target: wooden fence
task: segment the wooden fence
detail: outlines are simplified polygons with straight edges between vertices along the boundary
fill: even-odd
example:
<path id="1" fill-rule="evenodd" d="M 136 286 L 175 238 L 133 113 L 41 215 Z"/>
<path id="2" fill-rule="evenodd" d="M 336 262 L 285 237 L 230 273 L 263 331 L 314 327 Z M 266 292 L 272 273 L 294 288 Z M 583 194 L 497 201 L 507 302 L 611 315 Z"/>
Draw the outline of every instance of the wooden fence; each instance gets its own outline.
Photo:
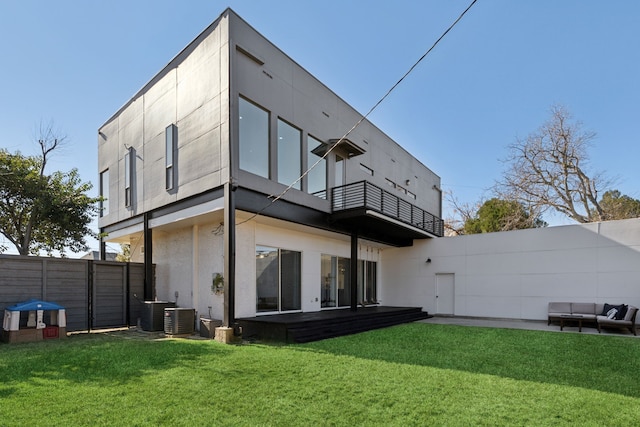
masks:
<path id="1" fill-rule="evenodd" d="M 141 314 L 144 289 L 144 264 L 89 260 L 18 256 L 14 255 L 0 255 L 0 314 L 8 306 L 34 298 L 54 302 L 66 308 L 67 331 L 78 331 L 112 327 L 135 325 Z"/>

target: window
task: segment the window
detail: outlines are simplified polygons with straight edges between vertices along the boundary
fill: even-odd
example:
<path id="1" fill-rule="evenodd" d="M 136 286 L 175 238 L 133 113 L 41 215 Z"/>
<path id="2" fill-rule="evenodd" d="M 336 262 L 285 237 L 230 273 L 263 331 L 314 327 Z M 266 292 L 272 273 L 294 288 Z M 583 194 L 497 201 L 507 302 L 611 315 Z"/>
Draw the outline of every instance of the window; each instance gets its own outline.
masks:
<path id="1" fill-rule="evenodd" d="M 130 147 L 125 155 L 124 162 L 125 163 L 124 168 L 125 168 L 124 172 L 125 176 L 124 178 L 125 190 L 125 206 L 127 207 L 131 206 L 132 202 L 132 190 L 131 185 L 132 175 L 134 164 L 135 158 L 133 154 L 133 149 L 134 148 Z"/>
<path id="2" fill-rule="evenodd" d="M 239 167 L 244 170 L 269 179 L 269 113 L 263 109 L 242 98 L 239 98 Z"/>
<path id="3" fill-rule="evenodd" d="M 415 200 L 416 198 L 416 194 L 412 193 L 412 192 L 407 190 L 407 194 L 410 198 Z"/>
<path id="4" fill-rule="evenodd" d="M 376 262 L 362 260 L 358 260 L 358 290 L 357 292 L 358 302 L 371 303 L 377 302 L 377 294 L 376 290 L 377 276 L 377 266 Z"/>
<path id="5" fill-rule="evenodd" d="M 360 164 L 360 169 L 369 175 L 372 176 L 374 175 L 374 171 L 370 168 L 364 165 L 365 164 Z"/>
<path id="6" fill-rule="evenodd" d="M 301 132 L 297 129 L 280 119 L 278 119 L 278 141 L 277 145 L 278 173 L 278 182 L 286 185 L 290 185 L 296 181 L 301 176 Z M 298 180 L 292 188 L 301 189 L 301 182 Z"/>
<path id="7" fill-rule="evenodd" d="M 339 155 L 335 155 L 335 187 L 345 185 L 345 169 L 344 171 L 345 165 L 344 158 Z"/>
<path id="8" fill-rule="evenodd" d="M 256 308 L 257 312 L 272 312 L 295 311 L 301 309 L 301 252 L 262 246 L 256 246 L 256 287 L 257 293 Z"/>
<path id="9" fill-rule="evenodd" d="M 99 208 L 100 208 L 99 215 L 101 217 L 108 215 L 109 211 L 109 171 L 108 169 L 100 173 L 100 187 L 99 189 L 102 200 L 100 201 Z"/>
<path id="10" fill-rule="evenodd" d="M 337 306 L 336 292 L 337 262 L 337 258 L 329 255 L 321 254 L 321 307 L 324 308 Z"/>
<path id="11" fill-rule="evenodd" d="M 166 190 L 171 190 L 174 188 L 175 180 L 174 155 L 176 150 L 177 140 L 177 127 L 172 124 L 165 129 L 165 148 L 166 152 L 165 159 L 165 165 L 166 169 L 165 178 Z"/>
<path id="12" fill-rule="evenodd" d="M 307 141 L 307 146 L 308 150 L 307 157 L 307 168 L 310 168 L 318 162 L 316 166 L 311 169 L 307 175 L 307 192 L 318 197 L 326 199 L 326 192 L 327 170 L 326 159 L 322 158 L 322 154 L 316 154 L 318 148 L 324 146 L 324 143 L 311 136 L 308 136 Z"/>
<path id="13" fill-rule="evenodd" d="M 321 308 L 340 307 L 351 306 L 350 279 L 350 259 L 322 254 L 321 257 Z"/>
<path id="14" fill-rule="evenodd" d="M 395 188 L 396 186 L 396 184 L 392 181 L 386 178 L 385 178 L 387 185 L 391 187 L 391 188 Z"/>
<path id="15" fill-rule="evenodd" d="M 322 254 L 321 259 L 321 308 L 344 307 L 351 305 L 351 288 L 350 281 L 351 261 L 349 258 L 345 258 Z M 377 263 L 372 261 L 358 260 L 357 267 L 358 286 L 357 293 L 358 303 L 363 302 L 372 303 L 377 301 Z"/>

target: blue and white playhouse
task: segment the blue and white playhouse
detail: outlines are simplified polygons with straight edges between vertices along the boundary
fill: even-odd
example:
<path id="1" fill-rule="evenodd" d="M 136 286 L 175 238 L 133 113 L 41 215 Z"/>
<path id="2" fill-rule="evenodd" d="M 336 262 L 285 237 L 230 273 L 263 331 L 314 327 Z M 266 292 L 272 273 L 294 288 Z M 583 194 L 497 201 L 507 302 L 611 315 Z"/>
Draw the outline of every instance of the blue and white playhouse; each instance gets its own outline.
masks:
<path id="1" fill-rule="evenodd" d="M 36 341 L 66 337 L 66 317 L 65 308 L 55 303 L 33 299 L 13 305 L 6 308 L 4 314 L 2 337 L 3 341 L 11 343 Z"/>

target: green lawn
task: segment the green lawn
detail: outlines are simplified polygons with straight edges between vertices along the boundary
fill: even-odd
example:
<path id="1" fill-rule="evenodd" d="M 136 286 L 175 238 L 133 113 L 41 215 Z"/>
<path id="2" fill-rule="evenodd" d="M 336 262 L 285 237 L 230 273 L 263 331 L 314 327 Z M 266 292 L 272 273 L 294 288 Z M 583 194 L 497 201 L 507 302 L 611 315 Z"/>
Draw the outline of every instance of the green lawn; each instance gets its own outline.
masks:
<path id="1" fill-rule="evenodd" d="M 120 334 L 76 335 L 66 340 L 14 345 L 0 344 L 0 426 L 43 425 L 184 425 L 193 426 L 218 425 L 344 426 L 365 425 L 403 426 L 536 425 L 635 425 L 640 419 L 640 340 L 627 337 L 463 327 L 417 323 L 304 345 L 277 346 L 257 345 L 229 346 L 206 340 L 145 340 L 126 338 Z"/>

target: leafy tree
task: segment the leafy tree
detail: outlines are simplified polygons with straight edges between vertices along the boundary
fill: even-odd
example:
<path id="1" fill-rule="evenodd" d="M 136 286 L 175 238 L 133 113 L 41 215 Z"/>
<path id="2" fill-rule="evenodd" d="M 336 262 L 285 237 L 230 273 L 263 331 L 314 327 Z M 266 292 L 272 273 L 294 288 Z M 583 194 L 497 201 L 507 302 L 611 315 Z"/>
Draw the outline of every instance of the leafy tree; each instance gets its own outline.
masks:
<path id="1" fill-rule="evenodd" d="M 464 234 L 475 234 L 502 231 L 521 229 L 545 227 L 547 224 L 539 216 L 533 215 L 519 202 L 511 200 L 504 200 L 496 198 L 492 198 L 482 204 L 475 216 L 466 220 L 464 226 Z"/>
<path id="2" fill-rule="evenodd" d="M 603 211 L 603 220 L 612 220 L 634 218 L 640 217 L 640 200 L 634 199 L 628 196 L 622 194 L 617 190 L 611 190 L 604 193 L 599 203 Z"/>
<path id="3" fill-rule="evenodd" d="M 50 175 L 45 175 L 45 169 L 48 159 L 52 152 L 60 147 L 65 138 L 56 136 L 50 125 L 40 128 L 40 136 L 38 141 L 41 151 L 40 156 L 26 156 L 18 152 L 14 154 L 0 148 L 0 231 L 8 241 L 12 243 L 21 255 L 36 254 L 43 250 L 49 254 L 56 250 L 63 254 L 67 248 L 74 252 L 87 250 L 86 236 L 95 234 L 89 227 L 92 219 L 98 209 L 97 202 L 101 199 L 89 197 L 86 193 L 93 187 L 90 183 L 82 183 L 76 168 L 67 173 L 55 172 Z"/>
<path id="4" fill-rule="evenodd" d="M 551 111 L 551 118 L 536 131 L 523 140 L 518 140 L 509 147 L 509 154 L 505 162 L 509 165 L 497 187 L 498 193 L 502 199 L 518 201 L 530 211 L 539 214 L 548 209 L 553 209 L 580 223 L 585 223 L 603 220 L 606 216 L 603 208 L 598 200 L 598 193 L 611 184 L 602 174 L 592 173 L 588 170 L 589 159 L 587 149 L 596 134 L 582 130 L 581 123 L 573 121 L 569 112 L 564 107 L 554 106 Z"/>
<path id="5" fill-rule="evenodd" d="M 131 248 L 130 244 L 120 244 L 120 252 L 116 255 L 115 260 L 119 262 L 130 262 L 131 260 Z"/>

